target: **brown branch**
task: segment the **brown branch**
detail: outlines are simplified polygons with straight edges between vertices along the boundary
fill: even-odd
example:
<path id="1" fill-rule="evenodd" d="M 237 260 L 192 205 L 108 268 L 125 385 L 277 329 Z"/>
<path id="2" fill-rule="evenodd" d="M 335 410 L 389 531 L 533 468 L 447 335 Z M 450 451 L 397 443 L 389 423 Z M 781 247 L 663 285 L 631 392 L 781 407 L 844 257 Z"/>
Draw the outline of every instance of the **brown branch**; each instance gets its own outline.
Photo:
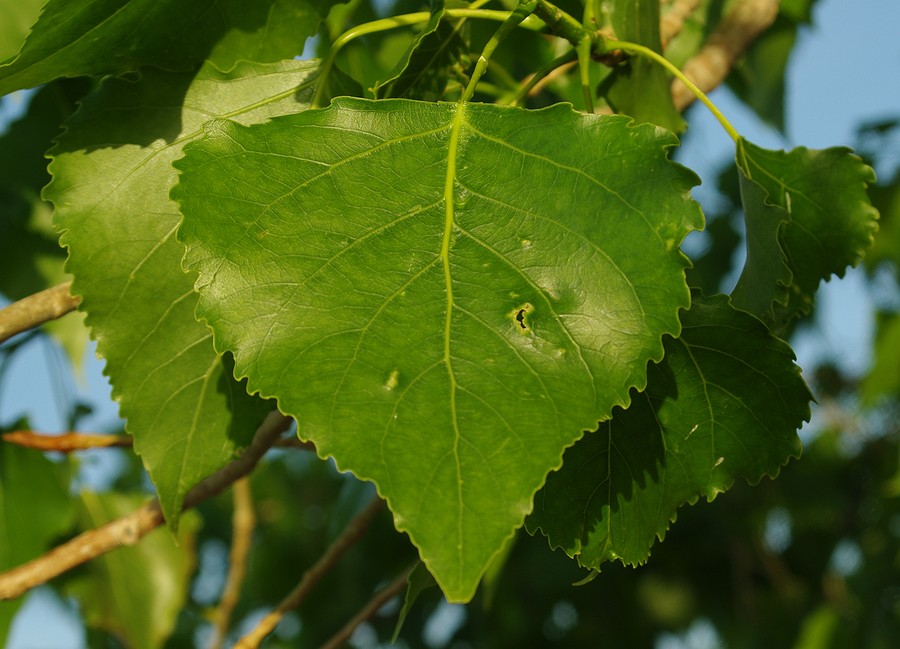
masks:
<path id="1" fill-rule="evenodd" d="M 350 638 L 357 627 L 377 613 L 379 609 L 391 599 L 401 593 L 407 585 L 412 568 L 411 568 L 400 575 L 384 589 L 375 594 L 365 606 L 319 649 L 338 649 Z"/>
<path id="2" fill-rule="evenodd" d="M 164 522 L 158 501 L 154 500 L 131 513 L 80 535 L 25 564 L 0 574 L 0 601 L 19 597 L 34 587 L 42 584 L 94 558 L 121 546 L 133 545 L 141 538 Z M 182 510 L 189 509 L 219 493 L 252 470 L 260 459 L 276 440 L 290 425 L 291 419 L 275 411 L 266 418 L 257 431 L 250 445 L 241 456 L 201 482 L 188 492 L 185 497 Z"/>
<path id="3" fill-rule="evenodd" d="M 377 497 L 350 522 L 341 534 L 329 547 L 316 563 L 305 572 L 297 586 L 278 605 L 275 609 L 263 618 L 257 626 L 245 635 L 235 644 L 234 649 L 257 649 L 262 641 L 272 632 L 287 612 L 300 606 L 313 587 L 336 565 L 341 558 L 366 532 L 373 518 L 382 508 L 384 503 Z"/>
<path id="4" fill-rule="evenodd" d="M 209 645 L 210 649 L 221 649 L 228 631 L 232 614 L 239 599 L 240 590 L 245 577 L 247 564 L 252 543 L 252 536 L 256 523 L 249 477 L 244 477 L 234 483 L 233 494 L 234 498 L 233 531 L 229 562 L 229 571 L 226 584 L 215 616 L 213 637 Z"/>
<path id="5" fill-rule="evenodd" d="M 116 435 L 69 432 L 56 435 L 44 434 L 24 430 L 5 433 L 0 436 L 4 441 L 28 448 L 44 451 L 50 451 L 66 453 L 83 450 L 98 448 L 110 448 L 114 447 L 127 448 L 133 446 L 133 438 L 128 435 Z M 306 450 L 315 451 L 314 445 L 310 442 L 304 442 L 295 437 L 277 439 L 273 446 L 281 448 L 296 448 Z"/>
<path id="6" fill-rule="evenodd" d="M 71 296 L 69 290 L 72 282 L 66 282 L 24 298 L 7 306 L 0 310 L 0 344 L 15 335 L 36 327 L 44 323 L 58 318 L 74 310 L 77 306 L 79 299 Z"/>
<path id="7" fill-rule="evenodd" d="M 706 94 L 722 83 L 739 58 L 759 35 L 773 23 L 778 13 L 779 0 L 741 0 L 735 4 L 710 36 L 698 54 L 686 62 L 683 68 L 684 74 Z M 675 80 L 672 84 L 672 93 L 675 106 L 680 112 L 693 102 L 696 98 L 681 81 Z"/>
<path id="8" fill-rule="evenodd" d="M 126 435 L 92 434 L 70 432 L 57 435 L 47 435 L 24 430 L 5 433 L 0 436 L 6 442 L 16 444 L 23 447 L 44 451 L 67 452 L 97 448 L 126 447 L 132 447 L 132 438 Z"/>

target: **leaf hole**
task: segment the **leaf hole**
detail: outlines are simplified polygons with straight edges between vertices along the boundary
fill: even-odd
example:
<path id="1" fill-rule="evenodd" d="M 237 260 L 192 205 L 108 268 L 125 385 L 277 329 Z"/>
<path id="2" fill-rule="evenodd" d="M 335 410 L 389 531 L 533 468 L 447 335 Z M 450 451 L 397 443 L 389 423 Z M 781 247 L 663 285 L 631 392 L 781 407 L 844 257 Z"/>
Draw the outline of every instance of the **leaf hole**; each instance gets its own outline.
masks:
<path id="1" fill-rule="evenodd" d="M 534 308 L 530 303 L 525 303 L 513 311 L 511 315 L 516 323 L 519 333 L 524 335 L 529 333 L 531 331 L 531 327 L 528 321 L 529 314 L 533 312 Z"/>

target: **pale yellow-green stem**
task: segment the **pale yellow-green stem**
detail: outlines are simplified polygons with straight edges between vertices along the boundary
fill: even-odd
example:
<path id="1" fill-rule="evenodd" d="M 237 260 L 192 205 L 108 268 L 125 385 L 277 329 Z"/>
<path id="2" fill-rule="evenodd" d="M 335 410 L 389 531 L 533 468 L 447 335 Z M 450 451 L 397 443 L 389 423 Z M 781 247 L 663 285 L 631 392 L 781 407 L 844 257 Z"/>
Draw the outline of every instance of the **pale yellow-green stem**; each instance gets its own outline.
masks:
<path id="1" fill-rule="evenodd" d="M 706 106 L 735 143 L 741 138 L 739 133 L 709 98 L 680 70 L 664 57 L 651 49 L 638 44 L 611 39 L 602 40 L 603 52 L 609 52 L 619 50 L 648 57 L 662 66 L 678 79 Z"/>

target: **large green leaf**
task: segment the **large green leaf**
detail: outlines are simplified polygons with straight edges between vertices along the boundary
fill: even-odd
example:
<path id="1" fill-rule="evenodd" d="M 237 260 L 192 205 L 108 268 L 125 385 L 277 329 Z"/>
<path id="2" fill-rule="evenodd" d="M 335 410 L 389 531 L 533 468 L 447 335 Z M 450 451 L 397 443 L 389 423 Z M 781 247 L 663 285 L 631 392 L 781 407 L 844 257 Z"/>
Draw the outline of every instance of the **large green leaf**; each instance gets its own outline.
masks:
<path id="1" fill-rule="evenodd" d="M 194 511 L 184 516 L 176 538 L 162 530 L 156 530 L 135 545 L 120 548 L 90 562 L 86 571 L 65 589 L 78 599 L 86 622 L 89 626 L 103 629 L 117 636 L 123 644 L 131 649 L 159 649 L 174 629 L 178 614 L 187 601 L 188 589 L 195 564 L 194 537 L 201 521 Z M 82 493 L 79 520 L 82 529 L 90 530 L 127 514 L 141 506 L 146 500 L 146 494 L 97 493 Z"/>
<path id="2" fill-rule="evenodd" d="M 146 71 L 140 80 L 108 79 L 67 123 L 66 132 L 52 152 L 52 181 L 45 196 L 54 202 L 58 227 L 66 232 L 62 240 L 69 250 L 68 270 L 75 276 L 73 291 L 84 299 L 81 306 L 107 364 L 107 371 L 128 429 L 158 490 L 164 513 L 170 521 L 176 521 L 183 495 L 198 482 L 230 460 L 236 451 L 248 442 L 267 406 L 247 396 L 245 388 L 232 379 L 231 366 L 214 352 L 209 328 L 195 320 L 194 277 L 181 271 L 182 246 L 173 236 L 181 217 L 167 195 L 174 178 L 170 165 L 210 116 L 228 114 L 247 123 L 262 121 L 272 115 L 304 109 L 309 99 L 318 64 L 292 61 L 267 65 L 243 63 L 227 74 L 208 64 L 197 75 Z"/>
<path id="3" fill-rule="evenodd" d="M 677 309 L 690 303 L 678 243 L 703 217 L 688 195 L 695 176 L 665 158 L 674 136 L 651 126 L 634 127 L 627 118 L 580 115 L 564 104 L 537 112 L 476 104 L 431 104 L 403 100 L 369 101 L 344 98 L 324 110 L 309 111 L 249 128 L 223 121 L 210 126 L 207 139 L 187 147 L 175 193 L 185 217 L 180 235 L 188 247 L 186 266 L 199 271 L 200 315 L 213 326 L 217 349 L 234 353 L 237 375 L 249 377 L 249 389 L 278 399 L 281 410 L 298 418 L 300 434 L 341 467 L 375 483 L 450 600 L 469 600 L 489 561 L 523 520 L 547 472 L 559 465 L 563 450 L 629 398 L 628 387 L 645 385 L 647 360 L 662 357 L 661 334 L 678 331 Z"/>
<path id="4" fill-rule="evenodd" d="M 50 548 L 52 543 L 72 526 L 74 512 L 67 488 L 67 467 L 52 463 L 45 458 L 42 453 L 0 441 L 0 572 L 4 571 L 33 559 Z M 4 644 L 11 620 L 21 603 L 21 599 L 10 602 L 0 602 L 0 644 Z"/>
<path id="5" fill-rule="evenodd" d="M 619 559 L 624 564 L 643 564 L 656 537 L 663 538 L 680 505 L 695 502 L 701 494 L 710 500 L 730 487 L 738 475 L 755 484 L 765 475 L 775 475 L 789 458 L 799 456 L 800 444 L 796 431 L 809 416 L 810 394 L 793 359 L 793 352 L 758 320 L 731 307 L 724 295 L 706 299 L 696 297 L 689 311 L 682 313 L 683 330 L 679 339 L 667 339 L 665 361 L 650 368 L 647 389 L 634 397 L 629 409 L 616 409 L 612 418 L 565 452 L 563 468 L 549 476 L 545 488 L 535 497 L 535 510 L 527 522 L 528 530 L 544 532 L 554 547 L 561 547 L 584 567 L 599 569 L 603 562 Z"/>
<path id="6" fill-rule="evenodd" d="M 49 0 L 17 57 L 0 67 L 0 96 L 21 88 L 33 87 L 59 77 L 116 74 L 150 65 L 176 71 L 191 70 L 206 59 L 227 70 L 241 59 L 262 62 L 272 62 L 301 53 L 306 37 L 315 33 L 323 14 L 331 4 L 329 0 L 295 2 L 291 0 L 128 0 Z"/>
<path id="7" fill-rule="evenodd" d="M 810 309 L 819 283 L 833 275 L 843 276 L 846 268 L 857 264 L 871 244 L 877 228 L 878 213 L 872 206 L 866 192 L 867 185 L 875 180 L 873 170 L 848 149 L 839 147 L 822 150 L 811 150 L 801 147 L 788 152 L 767 150 L 742 139 L 737 142 L 737 162 L 741 175 L 741 193 L 748 233 L 748 261 L 733 294 L 734 305 L 753 313 L 778 328 Z"/>

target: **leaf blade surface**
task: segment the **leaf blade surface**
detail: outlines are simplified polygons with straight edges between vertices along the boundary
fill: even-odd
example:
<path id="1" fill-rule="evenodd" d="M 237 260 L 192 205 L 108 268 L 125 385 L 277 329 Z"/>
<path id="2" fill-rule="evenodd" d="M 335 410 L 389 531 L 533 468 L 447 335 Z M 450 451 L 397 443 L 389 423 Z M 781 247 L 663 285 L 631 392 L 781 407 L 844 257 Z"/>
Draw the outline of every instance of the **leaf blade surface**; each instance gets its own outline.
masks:
<path id="1" fill-rule="evenodd" d="M 307 107 L 318 63 L 291 61 L 267 65 L 243 63 L 227 74 L 208 64 L 197 75 L 148 71 L 138 80 L 110 79 L 84 101 L 51 154 L 52 181 L 44 195 L 56 205 L 56 225 L 69 252 L 68 270 L 74 275 L 73 292 L 83 297 L 81 307 L 98 345 L 129 433 L 155 484 L 168 522 L 176 523 L 184 494 L 194 485 L 229 461 L 250 439 L 269 406 L 247 395 L 244 386 L 233 380 L 230 363 L 214 352 L 209 329 L 194 318 L 193 278 L 181 270 L 183 247 L 173 236 L 181 215 L 167 194 L 174 179 L 170 163 L 180 155 L 184 144 L 202 133 L 201 127 L 209 117 L 228 113 L 248 123 Z"/>
<path id="2" fill-rule="evenodd" d="M 599 570 L 604 562 L 615 560 L 635 566 L 646 561 L 655 538 L 663 538 L 680 505 L 695 502 L 701 495 L 710 500 L 730 487 L 738 475 L 755 484 L 765 475 L 776 476 L 783 464 L 801 452 L 796 430 L 809 416 L 810 395 L 788 346 L 772 335 L 760 321 L 730 306 L 726 297 L 695 298 L 690 310 L 682 313 L 683 331 L 679 339 L 667 339 L 665 360 L 650 370 L 646 391 L 636 395 L 628 410 L 617 408 L 611 419 L 567 450 L 562 469 L 548 477 L 547 484 L 536 498 L 535 511 L 526 523 L 530 532 L 543 531 L 553 547 L 561 547 L 584 567 Z M 748 383 L 757 386 L 751 393 L 746 390 Z"/>
<path id="3" fill-rule="evenodd" d="M 448 598 L 469 600 L 488 562 L 522 522 L 546 473 L 559 463 L 562 450 L 628 398 L 628 386 L 644 385 L 647 359 L 661 357 L 661 333 L 678 330 L 677 310 L 689 301 L 678 243 L 703 217 L 687 195 L 694 176 L 665 158 L 673 136 L 657 128 L 631 126 L 628 119 L 581 116 L 564 105 L 536 112 L 479 105 L 431 104 L 401 100 L 374 102 L 341 98 L 325 110 L 305 112 L 248 128 L 221 121 L 176 164 L 182 175 L 173 193 L 186 217 L 179 236 L 187 244 L 186 266 L 199 271 L 200 314 L 214 327 L 217 349 L 235 354 L 237 376 L 249 377 L 249 389 L 278 399 L 280 409 L 298 418 L 300 435 L 355 475 L 375 482 L 394 513 L 396 527 L 408 532 Z M 644 254 L 636 256 L 625 232 L 642 240 Z"/>

